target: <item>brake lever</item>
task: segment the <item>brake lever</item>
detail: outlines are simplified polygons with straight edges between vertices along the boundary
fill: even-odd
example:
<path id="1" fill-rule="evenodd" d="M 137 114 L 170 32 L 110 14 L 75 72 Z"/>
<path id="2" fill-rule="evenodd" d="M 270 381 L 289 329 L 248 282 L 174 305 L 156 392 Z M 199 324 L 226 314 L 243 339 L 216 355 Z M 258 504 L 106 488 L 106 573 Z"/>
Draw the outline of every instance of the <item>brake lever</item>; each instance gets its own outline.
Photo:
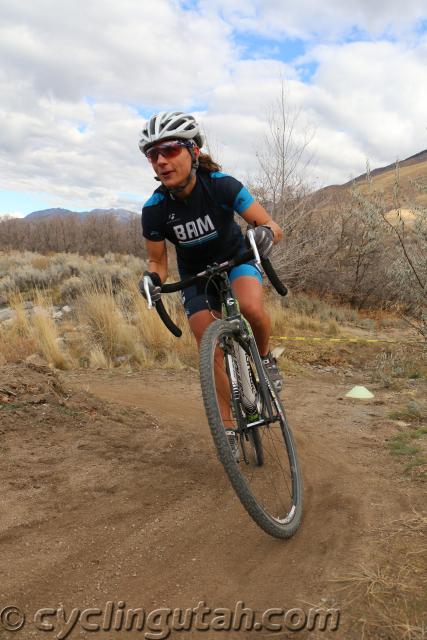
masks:
<path id="1" fill-rule="evenodd" d="M 148 309 L 152 309 L 154 305 L 153 305 L 150 293 L 149 284 L 149 277 L 144 275 L 143 280 L 143 285 L 146 296 L 148 307 Z"/>
<path id="2" fill-rule="evenodd" d="M 261 267 L 261 260 L 260 256 L 255 240 L 254 234 L 254 230 L 252 229 L 248 229 L 247 234 L 251 247 L 254 253 L 255 259 L 257 266 Z"/>

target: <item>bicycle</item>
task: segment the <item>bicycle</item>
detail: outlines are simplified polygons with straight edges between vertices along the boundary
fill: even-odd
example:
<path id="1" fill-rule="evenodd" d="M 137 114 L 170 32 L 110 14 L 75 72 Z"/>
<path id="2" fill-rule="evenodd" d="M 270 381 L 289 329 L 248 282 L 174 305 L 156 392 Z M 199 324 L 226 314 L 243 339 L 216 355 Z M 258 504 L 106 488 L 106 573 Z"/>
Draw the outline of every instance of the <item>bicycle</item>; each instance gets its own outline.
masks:
<path id="1" fill-rule="evenodd" d="M 222 305 L 222 318 L 210 323 L 201 340 L 199 360 L 201 390 L 208 422 L 218 456 L 241 503 L 252 518 L 266 533 L 279 538 L 289 538 L 296 532 L 301 522 L 303 501 L 302 480 L 294 442 L 282 402 L 263 365 L 250 325 L 241 314 L 238 302 L 234 297 L 227 272 L 233 267 L 253 259 L 261 265 L 279 295 L 286 295 L 287 289 L 281 282 L 268 259 L 260 259 L 253 235 L 250 229 L 247 234 L 252 248 L 238 257 L 219 264 L 210 265 L 202 272 L 193 277 L 174 283 L 161 285 L 162 294 L 179 291 L 199 280 L 206 280 L 206 287 L 213 279 L 217 284 Z M 221 414 L 217 390 L 217 376 L 215 372 L 215 354 L 219 354 L 221 363 L 228 380 L 232 415 L 239 448 L 240 460 L 236 459 L 229 442 Z M 165 325 L 178 338 L 183 333 L 173 322 L 160 299 L 155 303 L 155 307 Z M 145 278 L 142 282 L 149 308 L 153 307 L 147 282 Z"/>

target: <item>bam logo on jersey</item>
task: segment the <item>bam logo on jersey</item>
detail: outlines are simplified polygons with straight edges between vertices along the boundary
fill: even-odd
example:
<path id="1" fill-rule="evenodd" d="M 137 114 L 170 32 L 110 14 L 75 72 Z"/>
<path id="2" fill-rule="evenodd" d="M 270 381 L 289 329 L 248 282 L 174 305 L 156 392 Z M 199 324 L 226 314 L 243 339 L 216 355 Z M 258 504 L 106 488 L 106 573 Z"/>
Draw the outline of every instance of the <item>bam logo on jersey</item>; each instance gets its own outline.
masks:
<path id="1" fill-rule="evenodd" d="M 175 225 L 173 228 L 180 245 L 184 245 L 189 246 L 203 243 L 218 237 L 218 232 L 215 228 L 209 215 L 206 215 L 204 218 L 200 217 L 194 221 L 190 221 L 184 224 Z"/>

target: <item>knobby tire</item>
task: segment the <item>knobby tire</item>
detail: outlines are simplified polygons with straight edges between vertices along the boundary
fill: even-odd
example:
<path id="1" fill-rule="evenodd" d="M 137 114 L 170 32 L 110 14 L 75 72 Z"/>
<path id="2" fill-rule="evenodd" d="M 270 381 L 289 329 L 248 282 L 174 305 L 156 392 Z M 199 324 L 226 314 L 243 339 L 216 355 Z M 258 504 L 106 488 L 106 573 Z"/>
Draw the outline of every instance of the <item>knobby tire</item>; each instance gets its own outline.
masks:
<path id="1" fill-rule="evenodd" d="M 302 515 L 302 482 L 293 437 L 288 424 L 281 400 L 271 383 L 269 392 L 271 400 L 281 417 L 279 421 L 281 438 L 280 446 L 285 450 L 283 454 L 289 463 L 290 489 L 292 505 L 288 513 L 284 514 L 279 518 L 272 514 L 257 500 L 245 475 L 242 461 L 237 463 L 229 445 L 220 411 L 216 390 L 216 384 L 214 372 L 214 354 L 222 338 L 233 338 L 235 334 L 230 322 L 223 320 L 217 320 L 210 324 L 204 334 L 200 347 L 200 379 L 204 404 L 210 430 L 217 450 L 217 454 L 241 503 L 252 518 L 266 533 L 278 538 L 289 538 L 298 530 Z M 259 427 L 255 437 L 263 448 L 263 431 L 270 427 Z M 259 474 L 264 472 L 264 463 L 259 465 L 257 459 L 254 466 Z"/>

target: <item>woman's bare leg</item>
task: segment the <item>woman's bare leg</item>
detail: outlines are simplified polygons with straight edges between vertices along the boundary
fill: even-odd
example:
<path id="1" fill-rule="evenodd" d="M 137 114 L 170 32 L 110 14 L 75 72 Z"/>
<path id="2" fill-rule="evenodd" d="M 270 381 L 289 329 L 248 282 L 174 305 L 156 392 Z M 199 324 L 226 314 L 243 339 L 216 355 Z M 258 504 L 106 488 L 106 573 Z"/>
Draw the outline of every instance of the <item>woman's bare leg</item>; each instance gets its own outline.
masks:
<path id="1" fill-rule="evenodd" d="M 215 372 L 216 387 L 221 416 L 226 427 L 234 427 L 231 414 L 230 401 L 230 390 L 228 378 L 225 371 L 224 366 L 223 354 L 220 348 L 217 348 L 215 352 Z M 215 319 L 208 310 L 202 310 L 190 316 L 189 319 L 190 328 L 195 336 L 199 350 L 201 340 L 204 333 L 207 328 Z"/>
<path id="2" fill-rule="evenodd" d="M 266 311 L 264 305 L 264 294 L 263 287 L 257 278 L 250 276 L 240 276 L 233 281 L 232 286 L 233 291 L 239 301 L 240 309 L 242 313 L 251 325 L 260 355 L 265 356 L 269 350 L 269 344 L 271 329 L 271 324 L 269 316 Z"/>

